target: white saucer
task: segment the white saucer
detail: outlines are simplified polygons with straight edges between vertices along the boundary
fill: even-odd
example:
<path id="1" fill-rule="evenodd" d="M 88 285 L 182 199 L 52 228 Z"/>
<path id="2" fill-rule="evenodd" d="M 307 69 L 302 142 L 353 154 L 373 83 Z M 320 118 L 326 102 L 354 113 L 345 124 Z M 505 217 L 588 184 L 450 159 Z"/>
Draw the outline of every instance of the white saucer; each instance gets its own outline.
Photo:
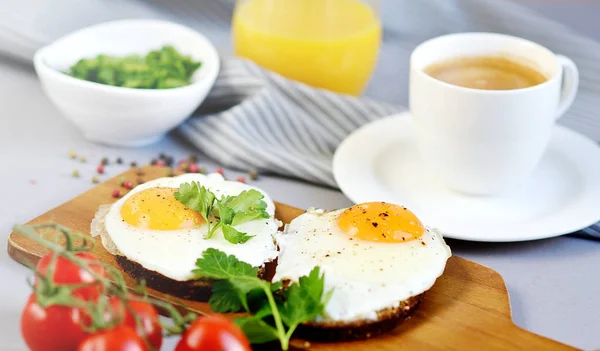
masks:
<path id="1" fill-rule="evenodd" d="M 333 161 L 333 174 L 342 192 L 355 203 L 374 201 L 385 201 L 404 205 L 409 208 L 428 226 L 439 229 L 445 237 L 465 240 L 495 242 L 522 241 L 552 237 L 574 232 L 600 221 L 600 147 L 591 140 L 562 126 L 556 126 L 548 150 L 536 170 L 519 188 L 501 196 L 493 197 L 472 197 L 452 192 L 432 179 L 417 157 L 410 113 L 404 113 L 375 121 L 358 129 L 344 140 L 336 151 Z"/>

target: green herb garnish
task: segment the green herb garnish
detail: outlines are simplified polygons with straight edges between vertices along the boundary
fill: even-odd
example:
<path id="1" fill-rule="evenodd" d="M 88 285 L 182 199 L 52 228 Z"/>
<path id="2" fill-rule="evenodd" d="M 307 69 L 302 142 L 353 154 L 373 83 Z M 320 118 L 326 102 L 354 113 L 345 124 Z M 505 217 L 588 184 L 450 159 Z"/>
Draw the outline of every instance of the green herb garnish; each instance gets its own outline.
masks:
<path id="1" fill-rule="evenodd" d="M 325 306 L 329 300 L 333 291 L 324 292 L 324 279 L 318 267 L 314 268 L 308 276 L 304 276 L 281 291 L 281 295 L 273 293 L 282 289 L 281 283 L 270 283 L 256 277 L 259 269 L 239 260 L 235 256 L 210 248 L 203 252 L 203 256 L 196 263 L 197 269 L 192 270 L 197 278 L 217 279 L 212 289 L 213 293 L 209 300 L 212 311 L 223 313 L 244 310 L 253 315 L 246 317 L 237 318 L 235 322 L 241 328 L 252 343 L 259 344 L 275 340 L 279 340 L 282 350 L 288 350 L 290 338 L 298 326 L 302 323 L 313 319 L 323 313 Z"/>
<path id="2" fill-rule="evenodd" d="M 118 57 L 101 54 L 94 58 L 86 58 L 80 60 L 70 68 L 67 74 L 76 78 L 103 84 L 122 87 L 145 89 L 167 89 L 190 85 L 192 74 L 201 66 L 201 62 L 195 62 L 188 56 L 183 56 L 171 46 L 165 46 L 158 50 L 149 52 L 146 56 L 132 55 L 124 57 Z"/>
<path id="3" fill-rule="evenodd" d="M 271 217 L 266 210 L 267 204 L 262 200 L 264 196 L 259 191 L 253 190 L 246 190 L 235 196 L 224 196 L 219 199 L 213 193 L 198 182 L 191 183 L 182 183 L 175 194 L 175 198 L 189 208 L 199 212 L 206 222 L 208 226 L 208 232 L 205 238 L 210 239 L 217 229 L 221 228 L 225 239 L 232 243 L 237 244 L 244 243 L 253 237 L 237 230 L 232 226 L 258 219 Z"/>

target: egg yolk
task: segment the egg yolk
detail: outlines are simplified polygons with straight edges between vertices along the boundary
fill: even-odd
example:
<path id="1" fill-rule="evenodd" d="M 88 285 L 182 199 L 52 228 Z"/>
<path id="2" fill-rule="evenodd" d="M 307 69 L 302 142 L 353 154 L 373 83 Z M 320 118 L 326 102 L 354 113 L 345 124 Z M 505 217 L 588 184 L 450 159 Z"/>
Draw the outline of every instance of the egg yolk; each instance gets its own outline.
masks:
<path id="1" fill-rule="evenodd" d="M 137 192 L 127 199 L 123 205 L 120 212 L 123 220 L 133 226 L 141 228 L 159 230 L 172 230 L 196 227 L 204 221 L 201 215 L 196 211 L 190 209 L 176 199 L 173 194 L 178 190 L 174 188 L 164 188 L 158 187 Z"/>
<path id="2" fill-rule="evenodd" d="M 349 236 L 368 241 L 393 243 L 410 241 L 421 237 L 424 231 L 424 227 L 420 220 L 410 211 L 404 207 L 383 202 L 370 202 L 356 205 L 349 208 L 340 214 L 337 223 L 340 229 Z"/>

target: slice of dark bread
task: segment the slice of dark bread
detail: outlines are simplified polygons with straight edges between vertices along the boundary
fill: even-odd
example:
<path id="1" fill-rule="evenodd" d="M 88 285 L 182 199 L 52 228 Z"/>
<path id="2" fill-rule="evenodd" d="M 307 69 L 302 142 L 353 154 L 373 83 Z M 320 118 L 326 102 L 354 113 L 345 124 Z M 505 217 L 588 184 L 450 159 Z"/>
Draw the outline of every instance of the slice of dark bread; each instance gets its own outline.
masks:
<path id="1" fill-rule="evenodd" d="M 178 281 L 167 277 L 155 271 L 149 270 L 138 263 L 130 260 L 124 256 L 120 255 L 115 255 L 116 260 L 123 270 L 138 281 L 145 280 L 147 286 L 154 289 L 173 296 L 185 299 L 204 302 L 208 300 L 211 294 L 212 280 L 198 279 L 186 281 Z M 276 260 L 268 262 L 260 269 L 258 274 L 259 278 L 270 281 L 274 274 L 277 263 Z"/>
<path id="2" fill-rule="evenodd" d="M 424 294 L 420 294 L 403 301 L 397 307 L 389 308 L 378 311 L 376 320 L 362 320 L 350 322 L 336 321 L 326 321 L 320 322 L 312 321 L 304 323 L 297 330 L 297 336 L 308 340 L 333 342 L 366 339 L 392 330 L 410 316 L 416 309 L 422 300 Z"/>

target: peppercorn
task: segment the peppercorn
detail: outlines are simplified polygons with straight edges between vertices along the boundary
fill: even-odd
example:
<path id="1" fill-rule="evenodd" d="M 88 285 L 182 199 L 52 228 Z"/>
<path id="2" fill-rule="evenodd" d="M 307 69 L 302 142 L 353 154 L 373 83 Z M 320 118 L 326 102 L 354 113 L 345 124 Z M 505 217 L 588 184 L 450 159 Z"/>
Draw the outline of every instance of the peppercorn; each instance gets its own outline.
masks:
<path id="1" fill-rule="evenodd" d="M 198 173 L 202 174 L 206 174 L 206 168 L 203 167 L 199 167 L 198 172 Z"/>
<path id="2" fill-rule="evenodd" d="M 74 159 L 77 157 L 77 153 L 75 151 L 71 150 L 70 152 L 69 150 L 69 158 Z"/>
<path id="3" fill-rule="evenodd" d="M 187 170 L 188 172 L 193 173 L 197 173 L 199 170 L 199 168 L 197 164 L 196 163 L 192 163 L 188 166 Z"/>
<path id="4" fill-rule="evenodd" d="M 155 165 L 161 167 L 165 166 L 165 164 L 166 164 L 164 160 L 160 159 L 162 160 L 157 160 Z"/>
<path id="5" fill-rule="evenodd" d="M 154 166 L 155 165 L 156 165 L 158 161 L 156 160 L 158 159 L 152 159 L 150 163 L 150 164 Z"/>
<path id="6" fill-rule="evenodd" d="M 77 178 L 81 177 L 80 176 L 80 174 L 78 170 L 74 170 L 72 173 L 72 177 Z"/>
<path id="7" fill-rule="evenodd" d="M 256 180 L 258 177 L 258 173 L 255 169 L 251 169 L 248 173 L 248 176 L 250 180 Z"/>
<path id="8" fill-rule="evenodd" d="M 159 155 L 159 159 L 163 160 L 167 157 L 164 153 L 160 153 Z"/>
<path id="9" fill-rule="evenodd" d="M 101 163 L 103 166 L 104 164 L 104 166 L 109 164 L 109 162 L 108 158 L 104 157 L 105 158 L 102 158 Z"/>
<path id="10" fill-rule="evenodd" d="M 236 178 L 236 181 L 243 183 L 246 183 L 246 181 L 244 177 L 242 176 L 240 176 Z"/>
<path id="11" fill-rule="evenodd" d="M 104 173 L 104 167 L 103 165 L 99 165 L 97 168 L 97 173 L 102 174 Z"/>
<path id="12" fill-rule="evenodd" d="M 116 160 L 117 165 L 118 164 L 122 164 L 123 162 L 122 158 L 120 157 L 119 156 Z"/>
<path id="13" fill-rule="evenodd" d="M 125 178 L 124 177 L 120 177 L 118 183 L 119 181 L 119 185 L 122 186 L 123 186 L 124 182 L 125 182 Z"/>
<path id="14" fill-rule="evenodd" d="M 188 159 L 189 159 L 190 164 L 191 163 L 197 163 L 198 161 L 198 156 L 194 154 L 191 154 Z"/>
<path id="15" fill-rule="evenodd" d="M 143 184 L 144 182 L 145 181 L 141 178 L 139 176 L 136 180 L 137 184 Z"/>
<path id="16" fill-rule="evenodd" d="M 133 183 L 130 181 L 125 181 L 122 186 L 127 189 L 133 189 Z"/>
<path id="17" fill-rule="evenodd" d="M 131 162 L 130 165 L 131 168 L 133 168 L 137 167 L 137 163 L 135 162 Z"/>
<path id="18" fill-rule="evenodd" d="M 119 190 L 118 189 L 114 189 L 111 194 L 112 197 L 115 198 L 119 198 L 121 195 Z"/>
<path id="19" fill-rule="evenodd" d="M 223 168 L 217 168 L 216 171 L 216 173 L 218 173 L 222 175 L 224 175 L 224 171 Z"/>
<path id="20" fill-rule="evenodd" d="M 91 180 L 92 182 L 92 183 L 96 184 L 99 183 L 99 178 L 97 176 L 93 176 Z"/>
<path id="21" fill-rule="evenodd" d="M 169 168 L 168 173 L 167 171 L 167 176 L 170 177 L 176 176 L 175 175 L 173 168 Z"/>
<path id="22" fill-rule="evenodd" d="M 142 168 L 137 168 L 136 171 L 136 175 L 141 176 L 145 175 L 145 173 Z"/>
<path id="23" fill-rule="evenodd" d="M 171 167 L 173 166 L 174 161 L 173 157 L 169 156 L 168 156 L 163 159 L 163 162 L 164 160 L 166 166 Z"/>
<path id="24" fill-rule="evenodd" d="M 80 158 L 80 162 L 83 163 L 87 162 L 86 161 L 86 157 L 85 156 L 81 156 Z"/>

